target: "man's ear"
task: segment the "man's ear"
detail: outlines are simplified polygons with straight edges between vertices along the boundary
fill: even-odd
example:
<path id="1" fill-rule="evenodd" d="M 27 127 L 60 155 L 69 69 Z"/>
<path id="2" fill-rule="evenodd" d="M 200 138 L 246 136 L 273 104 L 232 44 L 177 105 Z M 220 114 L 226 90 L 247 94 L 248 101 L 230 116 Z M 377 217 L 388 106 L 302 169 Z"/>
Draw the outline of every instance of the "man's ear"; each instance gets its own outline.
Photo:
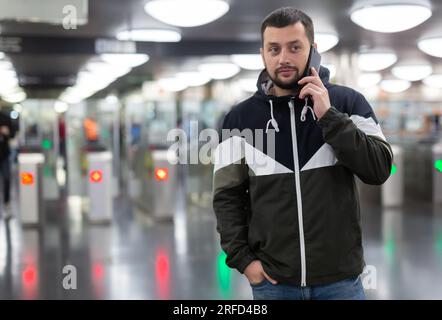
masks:
<path id="1" fill-rule="evenodd" d="M 316 50 L 317 48 L 317 43 L 315 42 L 314 41 L 313 45 Z"/>

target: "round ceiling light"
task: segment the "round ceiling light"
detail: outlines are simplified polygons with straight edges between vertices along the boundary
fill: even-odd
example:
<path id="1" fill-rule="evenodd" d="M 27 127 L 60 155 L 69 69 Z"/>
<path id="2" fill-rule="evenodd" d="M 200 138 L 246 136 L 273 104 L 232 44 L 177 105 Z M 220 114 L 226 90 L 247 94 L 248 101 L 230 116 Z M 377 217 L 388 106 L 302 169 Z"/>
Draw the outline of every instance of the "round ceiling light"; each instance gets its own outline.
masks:
<path id="1" fill-rule="evenodd" d="M 158 80 L 158 84 L 163 90 L 173 92 L 178 92 L 184 90 L 188 87 L 188 84 L 182 79 L 175 77 L 172 77 L 168 78 L 162 78 Z"/>
<path id="2" fill-rule="evenodd" d="M 433 74 L 435 75 L 431 75 L 424 79 L 423 78 L 423 82 L 426 86 L 434 88 L 442 89 L 442 74 Z"/>
<path id="3" fill-rule="evenodd" d="M 249 70 L 259 70 L 264 69 L 264 64 L 262 60 L 262 58 L 260 54 L 236 54 L 231 56 L 231 58 L 232 62 L 236 64 L 242 68 L 242 69 Z"/>
<path id="4" fill-rule="evenodd" d="M 230 6 L 226 1 L 220 0 L 152 0 L 145 4 L 145 11 L 154 18 L 169 25 L 184 27 L 193 27 L 207 24 L 216 20 L 228 12 Z"/>
<path id="5" fill-rule="evenodd" d="M 392 33 L 399 32 L 410 29 L 419 25 L 431 17 L 432 13 L 430 5 L 426 2 L 419 1 L 421 2 L 401 0 L 401 2 L 373 0 L 372 1 L 358 2 L 351 12 L 351 20 L 356 24 L 367 30 L 384 33 Z"/>
<path id="6" fill-rule="evenodd" d="M 368 88 L 372 87 L 376 85 L 382 80 L 382 76 L 378 73 L 362 73 L 364 74 L 360 74 L 358 78 L 358 86 L 362 88 Z"/>
<path id="7" fill-rule="evenodd" d="M 400 79 L 410 81 L 418 81 L 423 79 L 427 77 L 432 73 L 432 69 L 431 65 L 427 64 L 412 64 L 408 65 L 399 65 L 395 66 L 392 70 L 393 75 Z"/>
<path id="8" fill-rule="evenodd" d="M 429 55 L 436 57 L 442 58 L 442 49 L 441 51 L 442 45 L 442 37 L 436 37 L 434 38 L 430 38 L 422 39 L 418 41 L 418 45 L 419 49 Z"/>
<path id="9" fill-rule="evenodd" d="M 132 30 L 127 30 L 118 32 L 116 36 L 118 40 L 127 41 L 125 40 L 134 41 L 157 42 L 179 42 L 181 39 L 181 35 L 178 31 L 174 30 L 166 29 L 134 29 Z"/>
<path id="10" fill-rule="evenodd" d="M 386 80 L 381 80 L 380 85 L 381 89 L 389 93 L 398 93 L 403 92 L 410 88 L 411 86 L 411 82 L 405 80 L 395 79 L 390 79 Z"/>
<path id="11" fill-rule="evenodd" d="M 198 66 L 198 70 L 202 73 L 213 79 L 220 80 L 227 79 L 232 77 L 240 72 L 240 67 L 234 63 L 221 62 L 217 63 L 204 63 Z"/>
<path id="12" fill-rule="evenodd" d="M 132 68 L 140 65 L 145 63 L 149 60 L 149 56 L 146 54 L 137 53 L 117 54 L 112 53 L 110 54 L 101 54 L 100 57 L 102 60 L 112 65 L 113 66 L 111 67 L 116 66 L 124 68 Z"/>
<path id="13" fill-rule="evenodd" d="M 180 72 L 176 74 L 176 78 L 180 79 L 189 86 L 192 87 L 196 87 L 204 85 L 210 81 L 211 79 L 207 76 L 199 72 L 192 72 L 188 71 L 190 72 Z"/>
<path id="14" fill-rule="evenodd" d="M 339 41 L 339 37 L 335 34 L 327 33 L 316 33 L 315 36 L 315 41 L 317 44 L 319 53 L 323 53 L 331 49 L 337 45 Z"/>
<path id="15" fill-rule="evenodd" d="M 359 55 L 358 60 L 358 66 L 360 70 L 372 72 L 373 71 L 379 71 L 387 68 L 396 63 L 398 58 L 396 54 L 392 52 L 375 52 L 371 53 L 363 53 Z"/>

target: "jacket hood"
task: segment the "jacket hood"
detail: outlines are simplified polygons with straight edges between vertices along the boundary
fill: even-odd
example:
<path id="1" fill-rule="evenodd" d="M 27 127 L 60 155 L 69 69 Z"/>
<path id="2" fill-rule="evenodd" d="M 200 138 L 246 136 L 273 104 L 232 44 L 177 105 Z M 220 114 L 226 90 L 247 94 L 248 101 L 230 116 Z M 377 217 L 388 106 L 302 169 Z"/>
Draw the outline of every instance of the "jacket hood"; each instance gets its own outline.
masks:
<path id="1" fill-rule="evenodd" d="M 271 89 L 272 89 L 274 85 L 268 74 L 266 69 L 264 69 L 260 74 L 257 81 L 257 91 L 254 96 L 256 96 L 267 99 L 271 97 L 274 99 L 276 98 L 275 96 L 271 94 Z M 329 87 L 330 83 L 329 82 L 330 75 L 330 71 L 325 67 L 321 65 L 319 73 L 319 75 L 323 83 L 326 87 Z"/>

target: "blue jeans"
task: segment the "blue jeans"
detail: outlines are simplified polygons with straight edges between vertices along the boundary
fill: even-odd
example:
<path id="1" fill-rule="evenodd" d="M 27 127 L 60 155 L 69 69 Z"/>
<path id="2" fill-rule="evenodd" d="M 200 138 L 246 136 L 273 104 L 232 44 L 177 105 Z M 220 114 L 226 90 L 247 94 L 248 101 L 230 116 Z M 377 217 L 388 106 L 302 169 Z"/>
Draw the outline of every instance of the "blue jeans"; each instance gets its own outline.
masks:
<path id="1" fill-rule="evenodd" d="M 325 285 L 311 286 L 304 287 L 281 284 L 274 285 L 265 279 L 265 280 L 255 285 L 251 285 L 254 300 L 365 300 L 365 294 L 360 277 L 359 276 Z"/>

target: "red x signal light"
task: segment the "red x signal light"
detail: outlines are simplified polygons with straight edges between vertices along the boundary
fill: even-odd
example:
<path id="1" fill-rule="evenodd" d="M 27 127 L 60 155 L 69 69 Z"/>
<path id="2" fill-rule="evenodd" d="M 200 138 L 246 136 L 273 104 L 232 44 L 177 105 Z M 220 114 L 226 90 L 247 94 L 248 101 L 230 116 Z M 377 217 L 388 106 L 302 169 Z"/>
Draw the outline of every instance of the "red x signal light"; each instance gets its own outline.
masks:
<path id="1" fill-rule="evenodd" d="M 89 176 L 91 184 L 92 183 L 101 183 L 103 179 L 103 175 L 101 170 L 94 170 L 92 171 L 91 171 Z"/>
<path id="2" fill-rule="evenodd" d="M 164 181 L 168 179 L 168 168 L 156 168 L 155 171 L 155 177 L 157 181 Z"/>
<path id="3" fill-rule="evenodd" d="M 24 185 L 33 185 L 34 181 L 34 177 L 32 173 L 28 172 L 22 172 L 21 175 L 21 183 Z"/>

